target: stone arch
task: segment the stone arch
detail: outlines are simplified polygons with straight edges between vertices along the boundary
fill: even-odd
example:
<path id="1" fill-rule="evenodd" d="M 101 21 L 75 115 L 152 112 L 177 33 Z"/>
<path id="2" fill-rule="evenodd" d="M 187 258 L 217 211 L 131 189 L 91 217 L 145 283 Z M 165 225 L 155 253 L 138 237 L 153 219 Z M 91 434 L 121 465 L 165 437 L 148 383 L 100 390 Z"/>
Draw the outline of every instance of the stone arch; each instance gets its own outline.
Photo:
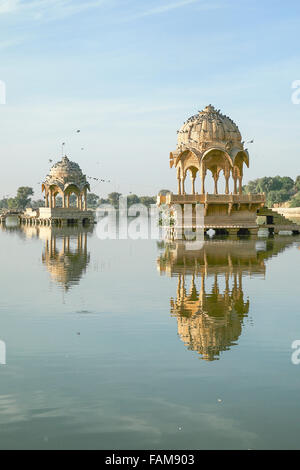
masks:
<path id="1" fill-rule="evenodd" d="M 207 170 L 210 171 L 214 180 L 214 193 L 218 195 L 218 182 L 221 171 L 223 171 L 225 179 L 225 193 L 228 194 L 229 192 L 229 186 L 230 170 L 232 169 L 233 163 L 231 158 L 229 154 L 223 149 L 216 147 L 214 147 L 207 150 L 203 155 L 201 161 L 202 185 L 202 192 L 204 192 L 204 181 Z"/>
<path id="2" fill-rule="evenodd" d="M 242 188 L 243 170 L 243 166 L 245 163 L 248 168 L 249 166 L 249 158 L 247 152 L 243 151 L 240 151 L 235 154 L 234 160 L 234 164 L 232 170 L 232 175 L 234 182 L 234 193 L 236 194 L 237 192 L 242 193 Z M 239 188 L 237 188 L 237 183 L 239 183 Z"/>
<path id="3" fill-rule="evenodd" d="M 176 159 L 177 174 L 178 184 L 178 194 L 185 194 L 185 181 L 188 171 L 193 175 L 191 177 L 192 181 L 192 194 L 195 194 L 195 180 L 197 172 L 200 170 L 200 159 L 198 155 L 191 149 L 186 149 L 179 154 Z"/>
<path id="4" fill-rule="evenodd" d="M 195 182 L 197 174 L 199 170 L 200 169 L 195 166 L 192 165 L 185 169 L 185 179 L 188 173 L 189 173 L 191 181 L 191 194 L 195 194 Z"/>
<path id="5" fill-rule="evenodd" d="M 75 194 L 76 198 L 76 204 L 77 208 L 80 208 L 81 202 L 81 193 L 80 189 L 77 185 L 73 183 L 70 183 L 66 185 L 64 189 L 64 196 L 66 200 L 65 205 L 67 206 L 66 207 L 70 208 L 70 196 L 73 194 Z"/>

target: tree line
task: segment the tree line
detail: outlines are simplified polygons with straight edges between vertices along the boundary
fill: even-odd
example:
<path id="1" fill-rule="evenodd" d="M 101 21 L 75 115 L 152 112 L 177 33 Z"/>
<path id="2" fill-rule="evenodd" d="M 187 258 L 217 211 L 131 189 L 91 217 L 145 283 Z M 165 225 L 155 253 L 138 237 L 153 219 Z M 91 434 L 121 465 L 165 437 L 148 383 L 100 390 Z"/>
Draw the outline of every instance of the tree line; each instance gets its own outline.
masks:
<path id="1" fill-rule="evenodd" d="M 39 207 L 44 207 L 44 199 L 33 200 L 32 197 L 34 194 L 33 188 L 26 186 L 18 187 L 17 193 L 15 197 L 3 197 L 0 201 L 0 210 L 24 210 L 28 207 L 35 209 Z M 94 193 L 87 193 L 87 207 L 90 209 L 95 209 L 102 204 L 110 204 L 117 209 L 119 204 L 119 197 L 123 195 L 117 192 L 113 192 L 108 195 L 106 199 L 102 198 Z M 138 196 L 135 194 L 131 194 L 127 196 L 127 202 L 128 206 L 137 203 L 142 203 L 148 207 L 152 204 L 156 204 L 156 197 L 146 196 Z M 74 193 L 70 197 L 70 203 L 71 207 L 76 207 L 77 199 Z M 62 200 L 61 196 L 56 196 L 56 207 L 62 207 Z"/>
<path id="2" fill-rule="evenodd" d="M 265 193 L 268 207 L 271 207 L 275 204 L 280 204 L 285 202 L 290 201 L 289 207 L 300 207 L 300 175 L 298 175 L 294 181 L 291 177 L 286 176 L 264 177 L 256 179 L 243 186 L 243 193 Z"/>

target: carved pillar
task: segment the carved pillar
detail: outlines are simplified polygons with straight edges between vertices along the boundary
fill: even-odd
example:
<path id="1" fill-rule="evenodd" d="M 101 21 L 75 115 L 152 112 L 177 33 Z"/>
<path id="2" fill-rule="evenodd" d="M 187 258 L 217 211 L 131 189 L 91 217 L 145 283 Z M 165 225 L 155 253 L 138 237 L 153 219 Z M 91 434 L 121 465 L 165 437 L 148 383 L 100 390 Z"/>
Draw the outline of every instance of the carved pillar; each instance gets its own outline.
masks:
<path id="1" fill-rule="evenodd" d="M 178 184 L 178 193 L 180 196 L 181 192 L 181 182 L 180 177 L 177 178 Z"/>
<path id="2" fill-rule="evenodd" d="M 205 194 L 205 180 L 206 172 L 205 168 L 202 167 L 201 172 L 201 194 Z"/>
<path id="3" fill-rule="evenodd" d="M 63 192 L 62 199 L 62 207 L 65 208 L 65 201 L 66 203 L 65 199 L 65 195 Z"/>
<path id="4" fill-rule="evenodd" d="M 184 195 L 185 193 L 185 177 L 182 177 L 181 180 L 182 193 L 180 193 Z"/>
<path id="5" fill-rule="evenodd" d="M 236 194 L 237 194 L 237 178 L 236 177 L 232 178 L 234 179 L 234 189 L 233 193 Z"/>
<path id="6" fill-rule="evenodd" d="M 214 180 L 214 194 L 218 194 L 218 175 L 216 172 L 213 176 Z"/>
<path id="7" fill-rule="evenodd" d="M 234 185 L 233 194 L 237 194 L 237 173 L 236 168 L 233 168 L 232 172 L 233 182 L 234 180 Z"/>
<path id="8" fill-rule="evenodd" d="M 229 194 L 229 175 L 228 175 L 226 176 L 225 177 L 225 194 Z"/>
<path id="9" fill-rule="evenodd" d="M 67 194 L 67 208 L 71 207 L 70 206 L 70 194 Z"/>
<path id="10" fill-rule="evenodd" d="M 194 196 L 195 192 L 195 176 L 193 175 L 191 176 L 192 184 L 192 193 Z"/>
<path id="11" fill-rule="evenodd" d="M 53 206 L 53 198 L 52 191 L 50 188 L 50 206 L 51 210 Z"/>
<path id="12" fill-rule="evenodd" d="M 239 194 L 242 194 L 242 176 L 241 176 L 238 178 L 239 182 Z"/>

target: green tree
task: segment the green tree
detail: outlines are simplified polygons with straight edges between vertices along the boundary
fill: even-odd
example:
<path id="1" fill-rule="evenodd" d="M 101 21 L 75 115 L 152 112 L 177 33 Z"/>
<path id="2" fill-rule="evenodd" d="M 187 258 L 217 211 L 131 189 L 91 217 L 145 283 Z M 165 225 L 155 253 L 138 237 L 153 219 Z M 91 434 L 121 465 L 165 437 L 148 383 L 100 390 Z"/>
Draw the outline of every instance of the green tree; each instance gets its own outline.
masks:
<path id="1" fill-rule="evenodd" d="M 113 192 L 109 194 L 108 195 L 108 200 L 111 205 L 117 209 L 119 205 L 119 198 L 122 194 L 117 192 Z"/>
<path id="2" fill-rule="evenodd" d="M 292 199 L 290 205 L 291 208 L 300 207 L 300 190 Z"/>
<path id="3" fill-rule="evenodd" d="M 135 194 L 131 194 L 127 196 L 127 203 L 128 207 L 129 207 L 134 204 L 136 204 L 140 202 L 140 198 Z"/>
<path id="4" fill-rule="evenodd" d="M 263 177 L 249 182 L 247 185 L 243 186 L 243 192 L 248 193 L 266 193 L 266 197 L 268 206 L 272 206 L 276 203 L 282 203 L 290 200 L 296 191 L 296 184 L 293 179 L 287 176 L 282 177 L 280 176 L 273 177 Z"/>
<path id="5" fill-rule="evenodd" d="M 31 197 L 34 193 L 33 189 L 30 187 L 23 186 L 25 187 L 19 187 L 17 191 L 17 194 L 15 200 L 16 208 L 20 209 L 24 209 L 29 205 L 31 201 Z"/>
<path id="6" fill-rule="evenodd" d="M 99 197 L 99 196 L 94 193 L 88 193 L 87 196 L 87 204 L 88 208 L 92 208 L 94 209 L 98 206 L 100 198 Z"/>
<path id="7" fill-rule="evenodd" d="M 31 207 L 34 209 L 36 209 L 40 207 L 44 207 L 45 203 L 46 202 L 42 199 L 37 199 L 39 200 L 35 200 L 31 202 Z"/>
<path id="8" fill-rule="evenodd" d="M 148 196 L 141 196 L 140 198 L 140 202 L 148 207 L 152 206 L 151 205 L 151 204 L 155 204 L 156 202 L 157 197 L 156 199 L 156 197 Z"/>
<path id="9" fill-rule="evenodd" d="M 2 198 L 4 199 L 0 200 L 0 210 L 5 209 L 9 208 L 8 207 L 8 199 L 6 198 Z"/>
<path id="10" fill-rule="evenodd" d="M 10 198 L 8 199 L 7 200 L 7 208 L 11 210 L 12 209 L 19 209 L 20 207 L 18 205 L 16 198 Z"/>

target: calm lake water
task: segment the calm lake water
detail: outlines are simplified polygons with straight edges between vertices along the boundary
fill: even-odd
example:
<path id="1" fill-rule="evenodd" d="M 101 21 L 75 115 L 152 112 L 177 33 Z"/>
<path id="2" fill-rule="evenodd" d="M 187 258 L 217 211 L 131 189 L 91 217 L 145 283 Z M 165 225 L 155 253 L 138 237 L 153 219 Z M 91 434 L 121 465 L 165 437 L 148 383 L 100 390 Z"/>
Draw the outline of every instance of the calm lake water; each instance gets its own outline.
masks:
<path id="1" fill-rule="evenodd" d="M 300 449 L 300 366 L 292 363 L 292 342 L 300 338 L 300 237 L 286 236 L 254 240 L 208 240 L 200 251 L 182 243 L 167 244 L 154 241 L 127 241 L 99 240 L 94 232 L 73 228 L 59 229 L 24 227 L 0 229 L 1 268 L 0 339 L 6 344 L 6 365 L 0 365 L 0 449 Z"/>

